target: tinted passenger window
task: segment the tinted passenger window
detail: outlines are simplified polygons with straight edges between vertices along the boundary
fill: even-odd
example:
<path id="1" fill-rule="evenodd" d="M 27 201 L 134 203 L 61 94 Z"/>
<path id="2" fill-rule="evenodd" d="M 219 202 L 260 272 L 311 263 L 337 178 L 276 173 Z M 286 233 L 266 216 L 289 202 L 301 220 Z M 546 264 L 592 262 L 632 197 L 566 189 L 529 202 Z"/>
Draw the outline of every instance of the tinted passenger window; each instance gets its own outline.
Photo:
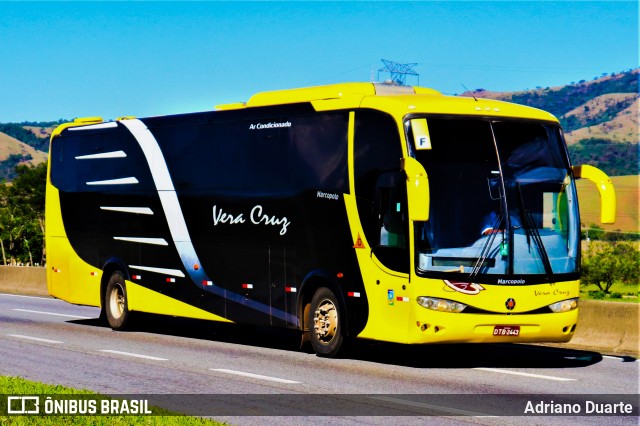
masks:
<path id="1" fill-rule="evenodd" d="M 163 151 L 169 153 L 173 159 L 168 162 L 176 188 L 186 190 L 190 189 L 205 190 L 253 190 L 272 191 L 312 189 L 320 189 L 344 192 L 348 191 L 347 158 L 347 143 L 348 113 L 329 113 L 264 119 L 258 118 L 246 120 L 221 122 L 191 126 L 178 126 L 153 130 L 162 146 Z"/>

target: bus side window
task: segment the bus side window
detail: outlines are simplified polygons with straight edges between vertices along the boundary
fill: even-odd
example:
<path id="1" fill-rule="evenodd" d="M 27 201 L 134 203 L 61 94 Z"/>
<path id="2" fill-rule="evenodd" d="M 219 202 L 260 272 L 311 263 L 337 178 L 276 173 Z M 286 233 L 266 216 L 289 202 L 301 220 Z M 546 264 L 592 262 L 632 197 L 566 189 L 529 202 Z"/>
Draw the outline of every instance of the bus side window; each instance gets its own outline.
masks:
<path id="1" fill-rule="evenodd" d="M 390 115 L 373 110 L 361 109 L 356 112 L 355 132 L 353 149 L 355 192 L 358 212 L 363 229 L 377 259 L 390 269 L 400 272 L 408 272 L 410 259 L 408 245 L 407 231 L 408 227 L 406 193 L 406 179 L 401 170 L 402 146 L 396 122 Z M 383 224 L 386 218 L 388 224 Z"/>
<path id="2" fill-rule="evenodd" d="M 400 172 L 388 172 L 379 176 L 376 186 L 376 207 L 377 227 L 374 253 L 383 264 L 391 269 L 402 272 L 408 272 L 408 237 L 407 202 L 404 175 Z"/>
<path id="3" fill-rule="evenodd" d="M 395 175 L 396 173 L 392 174 L 388 173 L 381 176 L 378 185 L 378 210 L 379 247 L 391 247 L 404 248 L 406 243 L 405 233 L 405 229 L 407 225 L 406 221 L 405 212 L 406 204 L 403 199 L 401 186 L 394 182 L 386 182 L 381 185 L 380 181 L 392 181 L 397 179 L 389 179 L 390 175 Z M 393 186 L 382 186 L 386 184 L 390 184 Z"/>

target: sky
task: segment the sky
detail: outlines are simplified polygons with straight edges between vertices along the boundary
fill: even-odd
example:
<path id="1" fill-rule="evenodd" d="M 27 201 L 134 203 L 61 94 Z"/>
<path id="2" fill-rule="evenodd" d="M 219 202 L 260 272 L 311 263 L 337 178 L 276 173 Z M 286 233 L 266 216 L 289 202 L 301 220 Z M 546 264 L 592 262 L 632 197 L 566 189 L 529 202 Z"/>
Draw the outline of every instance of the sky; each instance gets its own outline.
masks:
<path id="1" fill-rule="evenodd" d="M 390 74 L 379 71 L 383 58 L 403 64 L 412 63 L 419 76 L 407 76 L 407 84 L 431 87 L 447 94 L 459 94 L 466 88 L 507 91 L 562 85 L 639 67 L 638 1 L 395 1 L 317 2 L 313 1 L 205 2 L 42 2 L 0 1 L 0 122 L 45 121 L 97 115 L 109 120 L 122 116 L 142 117 L 209 110 L 220 104 L 246 101 L 256 92 L 345 82 L 385 80 Z"/>

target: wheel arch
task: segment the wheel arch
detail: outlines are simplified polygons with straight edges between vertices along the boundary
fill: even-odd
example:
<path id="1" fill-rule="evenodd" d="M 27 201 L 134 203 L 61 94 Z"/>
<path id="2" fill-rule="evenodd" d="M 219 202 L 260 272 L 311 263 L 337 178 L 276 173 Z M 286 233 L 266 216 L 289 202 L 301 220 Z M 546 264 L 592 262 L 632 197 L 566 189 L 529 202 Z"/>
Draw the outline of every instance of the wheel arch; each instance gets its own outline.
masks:
<path id="1" fill-rule="evenodd" d="M 310 272 L 305 276 L 300 287 L 300 295 L 298 300 L 297 313 L 300 319 L 301 329 L 304 333 L 308 333 L 307 315 L 313 296 L 320 287 L 325 287 L 332 291 L 338 300 L 340 312 L 343 323 L 342 328 L 347 335 L 349 330 L 346 312 L 346 302 L 342 291 L 337 279 L 326 270 L 317 269 Z"/>
<path id="2" fill-rule="evenodd" d="M 125 263 L 121 259 L 117 258 L 110 258 L 104 264 L 100 287 L 100 307 L 102 312 L 104 312 L 105 306 L 105 296 L 106 288 L 111 277 L 114 272 L 118 270 L 122 272 L 124 276 L 125 280 L 130 280 L 130 276 L 129 271 Z"/>

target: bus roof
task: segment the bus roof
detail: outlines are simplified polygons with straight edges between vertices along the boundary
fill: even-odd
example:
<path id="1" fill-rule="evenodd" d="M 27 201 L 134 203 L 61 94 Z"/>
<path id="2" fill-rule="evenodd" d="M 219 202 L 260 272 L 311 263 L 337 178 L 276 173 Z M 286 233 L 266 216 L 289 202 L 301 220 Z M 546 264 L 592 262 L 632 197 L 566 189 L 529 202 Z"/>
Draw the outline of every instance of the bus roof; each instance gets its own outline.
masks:
<path id="1" fill-rule="evenodd" d="M 403 86 L 381 83 L 368 83 L 358 82 L 356 83 L 343 83 L 327 85 L 264 92 L 260 92 L 254 95 L 246 102 L 219 105 L 215 108 L 220 110 L 245 108 L 246 107 L 269 106 L 274 105 L 328 100 L 347 99 L 361 99 L 368 96 L 392 96 L 412 94 L 421 94 L 436 95 L 443 96 L 440 92 L 427 88 L 407 86 Z"/>
<path id="2" fill-rule="evenodd" d="M 433 89 L 414 86 L 401 86 L 384 83 L 361 83 L 345 83 L 275 91 L 261 92 L 254 95 L 246 102 L 220 105 L 216 106 L 216 110 L 227 110 L 307 102 L 311 102 L 317 110 L 346 108 L 369 107 L 384 110 L 402 116 L 413 112 L 418 113 L 515 117 L 558 122 L 551 113 L 534 108 L 506 102 L 480 98 L 456 96 L 446 96 Z"/>

